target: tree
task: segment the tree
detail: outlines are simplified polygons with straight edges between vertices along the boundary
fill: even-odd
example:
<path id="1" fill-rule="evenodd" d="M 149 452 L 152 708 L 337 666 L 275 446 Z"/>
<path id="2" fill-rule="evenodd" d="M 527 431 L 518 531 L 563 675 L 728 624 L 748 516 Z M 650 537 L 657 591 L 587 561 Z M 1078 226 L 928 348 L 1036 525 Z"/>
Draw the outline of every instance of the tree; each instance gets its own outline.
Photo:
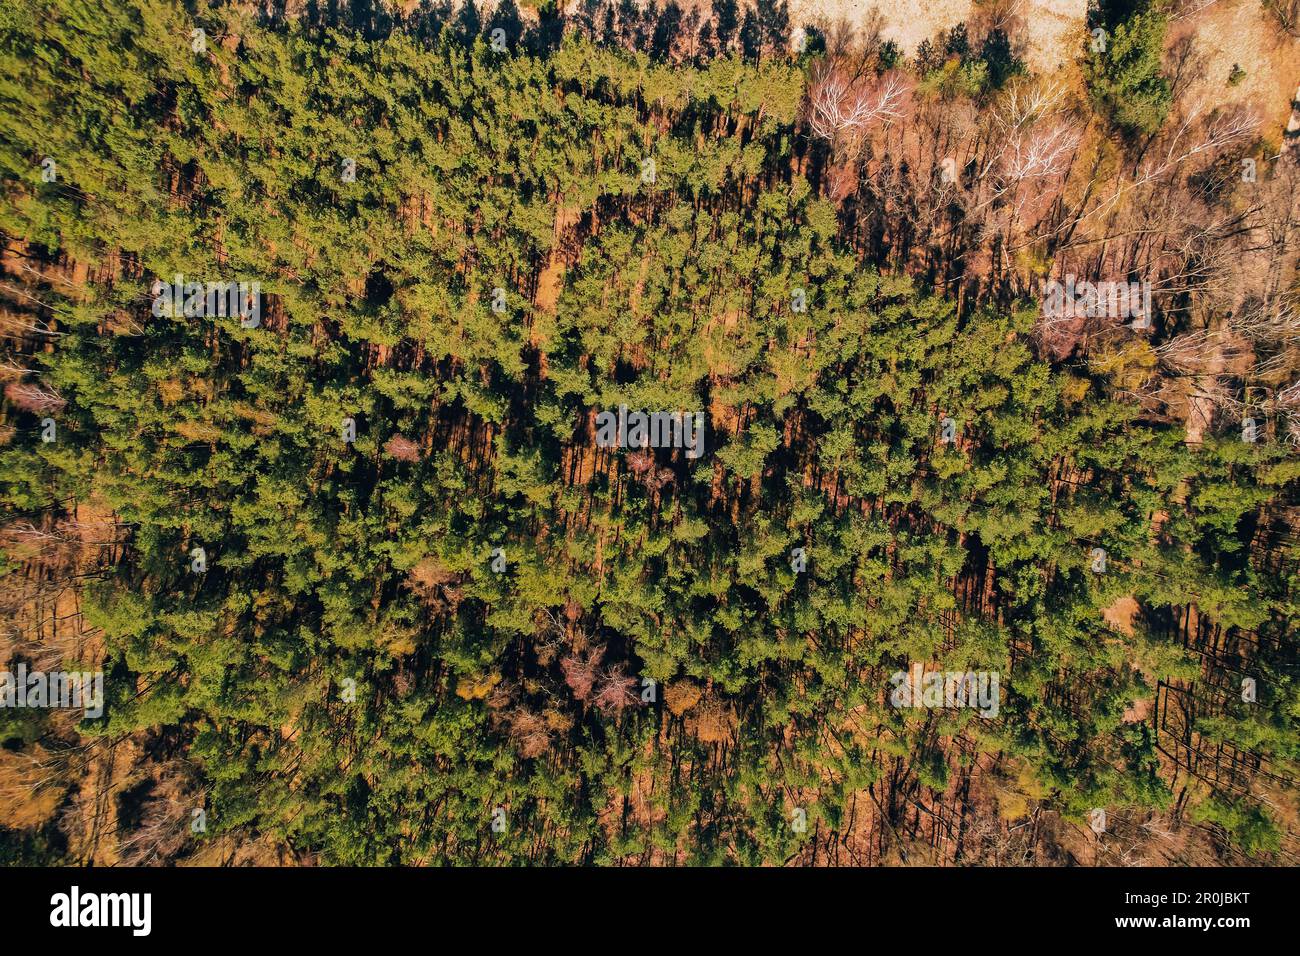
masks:
<path id="1" fill-rule="evenodd" d="M 1117 25 L 1102 51 L 1092 53 L 1086 64 L 1085 72 L 1094 102 L 1121 130 L 1129 133 L 1150 135 L 1160 128 L 1169 112 L 1172 96 L 1168 80 L 1160 72 L 1167 18 L 1161 11 L 1153 8 L 1135 14 L 1132 18 Z"/>

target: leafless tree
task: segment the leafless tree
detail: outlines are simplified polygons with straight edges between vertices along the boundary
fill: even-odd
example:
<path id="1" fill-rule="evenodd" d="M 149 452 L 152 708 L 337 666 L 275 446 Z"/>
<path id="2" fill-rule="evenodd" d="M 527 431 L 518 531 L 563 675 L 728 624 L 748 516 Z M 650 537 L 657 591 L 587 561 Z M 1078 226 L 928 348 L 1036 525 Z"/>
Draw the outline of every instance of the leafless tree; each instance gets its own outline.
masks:
<path id="1" fill-rule="evenodd" d="M 1026 180 L 1036 180 L 1059 176 L 1067 170 L 1081 139 L 1081 134 L 1076 126 L 1059 122 L 1034 127 L 1025 131 L 1018 131 L 1009 138 L 1001 154 L 1002 175 L 1009 181 L 1016 184 Z"/>
<path id="2" fill-rule="evenodd" d="M 36 414 L 43 414 L 59 410 L 66 405 L 66 401 L 54 389 L 35 382 L 20 382 L 10 382 L 5 389 L 5 398 L 17 408 Z"/>
<path id="3" fill-rule="evenodd" d="M 621 711 L 638 703 L 640 699 L 634 691 L 637 683 L 635 678 L 626 674 L 622 665 L 616 665 L 605 671 L 601 678 L 598 692 L 595 699 L 596 706 L 605 712 Z"/>
<path id="4" fill-rule="evenodd" d="M 598 676 L 598 666 L 604 652 L 603 648 L 589 648 L 584 655 L 571 655 L 560 661 L 566 684 L 581 703 L 589 701 Z"/>
<path id="5" fill-rule="evenodd" d="M 874 125 L 901 118 L 909 86 L 904 74 L 899 71 L 890 71 L 878 78 L 849 78 L 835 63 L 829 62 L 818 67 L 810 84 L 807 116 L 810 129 L 818 137 L 832 141 L 859 136 Z"/>
<path id="6" fill-rule="evenodd" d="M 393 435 L 386 443 L 384 447 L 387 454 L 396 460 L 410 462 L 418 461 L 421 457 L 419 446 L 414 442 L 400 435 Z"/>

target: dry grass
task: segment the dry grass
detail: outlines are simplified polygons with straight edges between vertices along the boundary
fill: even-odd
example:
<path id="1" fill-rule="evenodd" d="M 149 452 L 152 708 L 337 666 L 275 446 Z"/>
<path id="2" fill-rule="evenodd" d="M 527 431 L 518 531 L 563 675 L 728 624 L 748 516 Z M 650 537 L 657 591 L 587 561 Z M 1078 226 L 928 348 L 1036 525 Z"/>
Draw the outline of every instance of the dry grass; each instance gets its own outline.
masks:
<path id="1" fill-rule="evenodd" d="M 1253 109 L 1265 119 L 1264 132 L 1272 139 L 1278 140 L 1290 114 L 1290 103 L 1300 77 L 1300 44 L 1281 31 L 1259 0 L 1215 0 L 1210 5 L 1172 24 L 1168 35 L 1171 52 L 1184 37 L 1192 37 L 1195 53 L 1186 70 L 1185 102 L 1193 102 L 1199 99 L 1218 105 Z M 1246 73 L 1235 86 L 1228 86 L 1228 78 L 1235 64 Z"/>
<path id="2" fill-rule="evenodd" d="M 843 21 L 859 30 L 879 17 L 882 39 L 893 40 L 905 54 L 911 55 L 921 42 L 960 23 L 981 20 L 1003 26 L 1018 52 L 1035 72 L 1052 73 L 1071 63 L 1082 42 L 1087 0 L 1005 0 L 1001 3 L 980 3 L 973 0 L 791 0 L 790 7 L 792 23 L 810 23 L 821 17 L 833 22 Z"/>

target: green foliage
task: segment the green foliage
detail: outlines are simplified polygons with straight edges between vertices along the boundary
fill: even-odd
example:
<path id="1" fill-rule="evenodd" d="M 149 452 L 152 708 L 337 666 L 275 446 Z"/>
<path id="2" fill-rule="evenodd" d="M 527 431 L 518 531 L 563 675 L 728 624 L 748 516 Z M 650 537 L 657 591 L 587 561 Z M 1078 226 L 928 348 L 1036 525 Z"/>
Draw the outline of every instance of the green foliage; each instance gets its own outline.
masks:
<path id="1" fill-rule="evenodd" d="M 970 772 L 969 752 L 1026 763 L 1038 790 L 1073 814 L 1099 804 L 1163 807 L 1170 801 L 1148 729 L 1124 723 L 1126 706 L 1196 672 L 1177 636 L 1158 626 L 1192 603 L 1222 627 L 1287 631 L 1295 611 L 1282 575 L 1243 559 L 1255 517 L 1294 488 L 1297 475 L 1283 452 L 1210 441 L 1200 453 L 1120 399 L 1066 400 L 1073 376 L 1035 355 L 1032 305 L 966 310 L 903 276 L 880 273 L 841 240 L 838 213 L 793 162 L 804 74 L 789 60 L 724 57 L 675 68 L 571 34 L 554 43 L 529 34 L 509 58 L 494 54 L 472 21 L 423 34 L 259 25 L 236 9 L 199 4 L 195 20 L 171 1 L 21 0 L 0 24 L 0 230 L 92 268 L 80 289 L 42 288 L 61 335 L 26 358 L 65 397 L 62 443 L 40 446 L 29 412 L 12 411 L 25 436 L 0 452 L 0 502 L 12 515 L 70 500 L 102 502 L 130 532 L 111 564 L 80 590 L 87 624 L 102 634 L 110 689 L 104 736 L 139 734 L 201 775 L 212 833 L 251 832 L 330 863 L 779 862 L 809 841 L 789 826 L 791 808 L 806 808 L 809 829 L 848 827 L 869 788 L 900 780 L 939 799 Z M 890 707 L 889 676 L 918 660 L 936 669 L 999 671 L 1004 695 L 997 718 Z M 590 416 L 619 405 L 706 413 L 705 456 L 596 449 Z M 175 275 L 260 280 L 264 322 L 151 314 L 151 284 Z M 1121 79 L 1103 95 L 1140 130 L 1159 113 L 1161 19 L 1143 13 L 1112 44 Z M 1204 731 L 1290 759 L 1297 711 L 1284 695 L 1263 715 L 1228 714 Z M 996 42 L 975 55 L 957 39 L 936 89 L 984 93 L 1019 69 Z M 1250 809 L 1223 824 L 1258 852 L 1275 846 Z M 1125 596 L 1140 608 L 1136 632 L 1120 641 L 1103 612 Z M 186 41 L 193 22 L 229 39 L 196 57 Z M 775 8 L 749 29 L 769 46 L 782 21 Z M 58 156 L 60 182 L 41 185 L 34 171 L 43 155 Z M 1094 547 L 1111 556 L 1107 575 L 1089 570 Z M 190 551 L 206 548 L 207 572 L 191 573 Z M 940 440 L 942 418 L 959 423 L 957 442 Z M 792 289 L 808 290 L 808 310 L 792 308 Z"/>
<path id="2" fill-rule="evenodd" d="M 1128 20 L 1117 24 L 1106 38 L 1103 50 L 1092 50 L 1085 64 L 1085 75 L 1096 108 L 1109 118 L 1118 128 L 1128 133 L 1148 135 L 1155 133 L 1163 124 L 1172 103 L 1172 92 L 1168 79 L 1160 72 L 1167 21 L 1166 13 L 1154 7 L 1136 13 Z"/>

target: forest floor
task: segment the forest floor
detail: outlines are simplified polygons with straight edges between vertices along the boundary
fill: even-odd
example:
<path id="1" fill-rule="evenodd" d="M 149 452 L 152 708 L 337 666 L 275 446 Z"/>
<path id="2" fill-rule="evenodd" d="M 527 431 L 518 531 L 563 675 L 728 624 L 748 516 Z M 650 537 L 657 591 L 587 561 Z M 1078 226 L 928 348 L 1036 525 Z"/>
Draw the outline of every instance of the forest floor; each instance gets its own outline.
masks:
<path id="1" fill-rule="evenodd" d="M 790 0 L 791 18 L 797 23 L 824 16 L 833 21 L 842 20 L 858 28 L 868 27 L 879 16 L 882 38 L 894 40 L 906 54 L 912 54 L 921 42 L 962 22 L 989 21 L 1006 29 L 1020 54 L 1036 73 L 1053 73 L 1070 61 L 1082 37 L 1088 0 L 1016 0 L 1000 5 L 1002 13 L 970 0 Z"/>
<path id="2" fill-rule="evenodd" d="M 1300 43 L 1282 33 L 1259 0 L 1211 0 L 1204 8 L 1172 21 L 1166 46 L 1177 64 L 1179 44 L 1194 38 L 1194 52 L 1183 70 L 1188 101 L 1202 100 L 1208 105 L 1250 108 L 1264 121 L 1263 132 L 1277 147 L 1291 110 L 1292 96 L 1300 79 Z M 1229 87 L 1228 79 L 1235 67 L 1245 72 L 1235 84 Z"/>
<path id="3" fill-rule="evenodd" d="M 792 27 L 818 24 L 829 32 L 842 24 L 861 36 L 879 30 L 880 38 L 893 40 L 906 55 L 912 55 L 919 43 L 961 23 L 1001 25 L 1011 38 L 1017 52 L 1036 73 L 1053 73 L 1073 60 L 1081 45 L 1088 0 L 1008 0 L 986 5 L 975 0 L 787 0 Z M 682 8 L 698 7 L 702 14 L 709 12 L 710 0 L 678 0 Z M 571 13 L 578 8 L 580 0 L 565 0 L 565 11 Z M 527 13 L 530 8 L 529 0 L 521 0 L 520 7 Z"/>

